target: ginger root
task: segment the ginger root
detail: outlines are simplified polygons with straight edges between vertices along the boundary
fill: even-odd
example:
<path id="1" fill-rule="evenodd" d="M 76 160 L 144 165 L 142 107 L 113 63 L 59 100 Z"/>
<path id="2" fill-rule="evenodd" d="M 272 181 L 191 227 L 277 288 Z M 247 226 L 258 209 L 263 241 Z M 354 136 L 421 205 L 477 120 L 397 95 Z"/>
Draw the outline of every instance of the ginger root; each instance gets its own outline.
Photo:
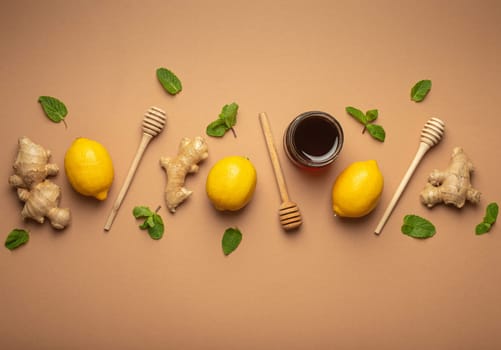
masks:
<path id="1" fill-rule="evenodd" d="M 45 180 L 46 177 L 56 175 L 59 170 L 58 165 L 49 163 L 49 159 L 51 155 L 50 151 L 45 149 L 41 146 L 34 143 L 27 137 L 21 137 L 18 141 L 19 148 L 16 160 L 13 166 L 14 174 L 9 179 L 9 183 L 13 186 L 28 189 L 37 184 Z"/>
<path id="2" fill-rule="evenodd" d="M 193 192 L 184 187 L 185 178 L 188 173 L 197 173 L 199 168 L 198 163 L 208 157 L 208 146 L 203 137 L 196 137 L 192 139 L 185 137 L 181 141 L 179 147 L 178 154 L 175 158 L 165 157 L 161 157 L 160 162 L 161 167 L 165 169 L 167 178 L 167 183 L 165 189 L 165 199 L 168 210 L 173 213 L 175 212 L 177 207 L 190 196 Z"/>
<path id="3" fill-rule="evenodd" d="M 16 160 L 13 166 L 14 174 L 9 177 L 9 184 L 17 189 L 17 193 L 20 200 L 25 202 L 21 215 L 23 219 L 30 218 L 40 223 L 44 222 L 46 216 L 54 228 L 59 229 L 65 228 L 69 223 L 71 219 L 71 215 L 69 209 L 65 208 L 59 208 L 59 204 L 61 193 L 60 187 L 45 178 L 49 176 L 53 176 L 57 174 L 59 170 L 58 166 L 49 162 L 50 152 L 41 146 L 34 143 L 27 137 L 21 137 L 18 141 L 19 148 Z"/>
<path id="4" fill-rule="evenodd" d="M 428 182 L 425 186 L 420 195 L 421 202 L 429 207 L 433 207 L 434 205 L 439 203 L 452 204 L 459 208 L 463 207 L 467 200 L 476 205 L 480 200 L 481 193 L 472 187 L 470 180 L 470 174 L 474 169 L 473 165 L 461 147 L 457 147 L 453 149 L 451 160 L 448 168 L 444 171 L 435 170 L 428 176 Z"/>

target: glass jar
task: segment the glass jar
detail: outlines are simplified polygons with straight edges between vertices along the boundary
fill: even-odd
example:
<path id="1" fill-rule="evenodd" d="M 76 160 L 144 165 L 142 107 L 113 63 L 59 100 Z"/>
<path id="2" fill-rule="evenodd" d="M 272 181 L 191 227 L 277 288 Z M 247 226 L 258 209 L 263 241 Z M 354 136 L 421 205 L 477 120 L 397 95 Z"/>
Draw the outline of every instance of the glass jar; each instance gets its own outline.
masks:
<path id="1" fill-rule="evenodd" d="M 333 117 L 327 113 L 319 111 L 310 111 L 301 114 L 292 121 L 287 128 L 284 134 L 284 145 L 285 151 L 289 159 L 296 165 L 302 168 L 315 169 L 323 168 L 332 163 L 337 157 L 341 151 L 343 145 L 344 137 L 343 131 L 339 122 Z"/>

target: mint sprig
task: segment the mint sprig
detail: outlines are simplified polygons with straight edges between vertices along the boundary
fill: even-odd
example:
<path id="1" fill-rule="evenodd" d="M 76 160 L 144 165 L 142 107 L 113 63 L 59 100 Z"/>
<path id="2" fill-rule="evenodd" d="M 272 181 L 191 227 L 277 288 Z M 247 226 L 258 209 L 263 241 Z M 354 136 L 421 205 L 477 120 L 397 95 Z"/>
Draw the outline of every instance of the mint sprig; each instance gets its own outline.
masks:
<path id="1" fill-rule="evenodd" d="M 432 84 L 431 80 L 421 80 L 414 85 L 411 90 L 411 100 L 415 101 L 416 102 L 421 102 L 427 95 L 431 89 L 432 85 Z"/>
<path id="2" fill-rule="evenodd" d="M 182 86 L 181 82 L 177 76 L 173 72 L 166 68 L 161 67 L 156 70 L 156 74 L 159 81 L 164 89 L 171 95 L 175 95 L 182 91 Z"/>
<path id="3" fill-rule="evenodd" d="M 436 232 L 436 228 L 431 222 L 426 219 L 416 215 L 406 215 L 404 218 L 404 222 L 401 228 L 401 232 L 411 237 L 416 238 L 423 239 L 432 237 Z"/>
<path id="4" fill-rule="evenodd" d="M 227 131 L 231 130 L 235 138 L 236 137 L 236 133 L 233 127 L 236 126 L 238 109 L 239 107 L 237 103 L 233 102 L 233 103 L 224 105 L 217 119 L 212 122 L 207 126 L 206 130 L 207 136 L 220 137 L 224 136 Z"/>
<path id="5" fill-rule="evenodd" d="M 10 250 L 13 250 L 28 242 L 29 240 L 29 232 L 25 230 L 21 229 L 13 229 L 9 234 L 5 242 L 5 247 Z"/>
<path id="6" fill-rule="evenodd" d="M 38 101 L 41 105 L 44 111 L 46 116 L 52 121 L 56 123 L 62 122 L 67 127 L 66 123 L 64 119 L 67 116 L 68 112 L 67 108 L 63 102 L 58 99 L 54 97 L 48 96 L 39 96 Z"/>
<path id="7" fill-rule="evenodd" d="M 498 204 L 493 202 L 488 205 L 486 209 L 486 213 L 484 217 L 482 222 L 476 226 L 475 231 L 477 235 L 480 235 L 489 232 L 493 224 L 496 222 L 499 210 Z"/>
<path id="8" fill-rule="evenodd" d="M 369 110 L 365 113 L 358 109 L 351 106 L 345 108 L 347 113 L 362 124 L 364 125 L 362 132 L 363 134 L 367 130 L 370 135 L 375 139 L 383 143 L 385 139 L 385 131 L 383 127 L 379 125 L 373 123 L 378 117 L 378 110 L 376 109 Z"/>
<path id="9" fill-rule="evenodd" d="M 239 245 L 242 239 L 242 234 L 239 229 L 235 228 L 229 228 L 225 230 L 222 240 L 222 246 L 223 252 L 226 256 L 232 253 Z"/>
<path id="10" fill-rule="evenodd" d="M 158 210 L 160 209 L 160 205 L 154 212 L 145 206 L 136 206 L 133 210 L 133 214 L 136 219 L 144 219 L 144 221 L 139 227 L 140 229 L 147 230 L 151 238 L 157 240 L 161 239 L 163 237 L 164 229 L 164 224 L 162 219 L 160 215 L 158 215 Z"/>

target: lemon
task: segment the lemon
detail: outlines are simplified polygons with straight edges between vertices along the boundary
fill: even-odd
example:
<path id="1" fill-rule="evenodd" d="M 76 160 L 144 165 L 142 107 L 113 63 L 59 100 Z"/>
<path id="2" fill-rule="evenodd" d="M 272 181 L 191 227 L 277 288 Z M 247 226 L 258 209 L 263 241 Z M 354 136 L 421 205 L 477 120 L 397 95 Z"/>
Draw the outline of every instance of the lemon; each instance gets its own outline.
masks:
<path id="1" fill-rule="evenodd" d="M 333 185 L 332 192 L 332 201 L 334 213 L 341 217 L 348 217 L 355 218 L 364 216 L 371 212 L 377 205 L 383 189 L 384 181 L 383 177 L 375 160 L 366 160 L 352 163 L 338 175 Z"/>
<path id="2" fill-rule="evenodd" d="M 216 209 L 221 210 L 237 211 L 247 205 L 252 198 L 255 190 L 257 179 L 257 173 L 252 163 L 247 158 L 240 156 L 228 156 L 217 161 L 209 172 L 206 181 L 206 191 L 209 198 Z"/>
<path id="3" fill-rule="evenodd" d="M 68 179 L 73 188 L 79 193 L 85 196 L 95 197 L 99 200 L 105 200 L 114 177 L 114 171 L 112 161 L 108 152 L 104 146 L 98 142 L 87 138 L 76 138 L 66 152 L 64 162 L 65 171 Z"/>

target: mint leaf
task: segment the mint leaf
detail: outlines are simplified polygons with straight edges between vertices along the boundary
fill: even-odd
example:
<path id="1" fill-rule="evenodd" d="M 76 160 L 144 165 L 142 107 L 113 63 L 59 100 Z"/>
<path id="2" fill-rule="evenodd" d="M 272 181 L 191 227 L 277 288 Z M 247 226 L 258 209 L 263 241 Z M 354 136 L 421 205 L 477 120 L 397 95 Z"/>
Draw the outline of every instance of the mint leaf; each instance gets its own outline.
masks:
<path id="1" fill-rule="evenodd" d="M 486 233 L 490 231 L 491 226 L 489 223 L 483 222 L 479 224 L 478 224 L 475 229 L 476 234 L 479 235 Z"/>
<path id="2" fill-rule="evenodd" d="M 159 81 L 165 90 L 171 95 L 175 95 L 182 91 L 182 86 L 181 82 L 177 76 L 171 71 L 165 68 L 161 67 L 156 70 L 156 74 Z"/>
<path id="3" fill-rule="evenodd" d="M 147 217 L 143 223 L 139 227 L 142 229 L 147 229 L 154 226 L 155 224 L 153 218 L 154 212 L 151 216 Z"/>
<path id="4" fill-rule="evenodd" d="M 239 107 L 237 103 L 233 102 L 233 103 L 225 105 L 222 109 L 217 119 L 209 124 L 206 129 L 207 136 L 220 137 L 224 136 L 227 131 L 230 130 L 232 131 L 234 136 L 236 137 L 235 129 L 232 127 L 236 124 L 237 118 L 236 118 Z"/>
<path id="5" fill-rule="evenodd" d="M 422 239 L 432 237 L 436 233 L 436 229 L 434 225 L 429 221 L 423 218 L 416 215 L 406 215 L 404 218 L 404 222 L 401 228 L 402 233 L 403 233 L 414 238 L 418 238 Z"/>
<path id="6" fill-rule="evenodd" d="M 487 206 L 486 211 L 486 215 L 484 218 L 484 222 L 488 223 L 491 225 L 495 223 L 498 215 L 499 209 L 497 203 L 491 203 Z"/>
<path id="7" fill-rule="evenodd" d="M 64 124 L 64 119 L 68 113 L 67 109 L 64 103 L 58 99 L 54 97 L 48 96 L 40 96 L 38 100 L 42 107 L 47 117 L 53 122 L 58 123 L 62 121 Z"/>
<path id="8" fill-rule="evenodd" d="M 232 253 L 239 245 L 242 239 L 242 233 L 236 228 L 229 228 L 225 230 L 222 240 L 222 247 L 223 251 L 226 256 Z"/>
<path id="9" fill-rule="evenodd" d="M 373 109 L 366 112 L 365 117 L 366 115 L 367 122 L 372 122 L 377 119 L 378 115 L 378 111 L 377 109 Z"/>
<path id="10" fill-rule="evenodd" d="M 220 119 L 224 120 L 225 123 L 228 128 L 232 128 L 236 123 L 236 118 L 239 106 L 235 103 L 231 103 L 224 106 L 219 116 Z"/>
<path id="11" fill-rule="evenodd" d="M 354 107 L 349 106 L 345 108 L 345 109 L 348 114 L 353 117 L 361 123 L 365 125 L 368 121 L 366 115 L 360 110 Z"/>
<path id="12" fill-rule="evenodd" d="M 496 222 L 499 210 L 498 205 L 498 204 L 493 202 L 488 205 L 486 209 L 486 213 L 484 217 L 482 222 L 476 226 L 475 231 L 477 235 L 483 234 L 489 232 L 491 228 L 492 225 Z"/>
<path id="13" fill-rule="evenodd" d="M 368 124 L 364 127 L 366 127 L 370 135 L 377 140 L 383 142 L 385 141 L 385 131 L 382 126 L 374 124 Z"/>
<path id="14" fill-rule="evenodd" d="M 133 210 L 133 214 L 135 218 L 148 217 L 153 215 L 154 213 L 148 207 L 142 206 L 136 206 Z"/>
<path id="15" fill-rule="evenodd" d="M 5 242 L 5 247 L 10 250 L 11 250 L 15 249 L 29 241 L 29 235 L 28 231 L 21 229 L 13 229 L 9 234 Z"/>
<path id="16" fill-rule="evenodd" d="M 411 100 L 415 101 L 416 102 L 420 102 L 426 97 L 430 90 L 432 86 L 432 84 L 431 80 L 421 80 L 414 85 L 411 90 Z"/>
<path id="17" fill-rule="evenodd" d="M 207 135 L 215 137 L 220 137 L 224 136 L 228 128 L 224 120 L 220 118 L 211 123 L 207 126 L 206 131 Z"/>
<path id="18" fill-rule="evenodd" d="M 148 227 L 148 232 L 151 238 L 157 240 L 161 239 L 163 237 L 164 229 L 164 224 L 162 218 L 157 214 L 153 214 L 152 218 L 151 216 L 153 222 L 153 226 Z"/>
<path id="19" fill-rule="evenodd" d="M 148 207 L 142 206 L 138 206 L 133 209 L 133 215 L 137 218 L 145 218 L 144 222 L 138 227 L 143 230 L 147 230 L 151 238 L 157 240 L 163 237 L 164 230 L 164 224 L 162 218 L 157 213 L 160 208 L 160 205 L 155 212 L 151 211 Z"/>
<path id="20" fill-rule="evenodd" d="M 364 125 L 363 134 L 367 130 L 372 137 L 379 141 L 384 142 L 385 138 L 385 132 L 382 126 L 370 123 L 378 118 L 378 110 L 374 109 L 368 110 L 365 114 L 360 110 L 351 106 L 344 108 L 348 114 Z"/>

